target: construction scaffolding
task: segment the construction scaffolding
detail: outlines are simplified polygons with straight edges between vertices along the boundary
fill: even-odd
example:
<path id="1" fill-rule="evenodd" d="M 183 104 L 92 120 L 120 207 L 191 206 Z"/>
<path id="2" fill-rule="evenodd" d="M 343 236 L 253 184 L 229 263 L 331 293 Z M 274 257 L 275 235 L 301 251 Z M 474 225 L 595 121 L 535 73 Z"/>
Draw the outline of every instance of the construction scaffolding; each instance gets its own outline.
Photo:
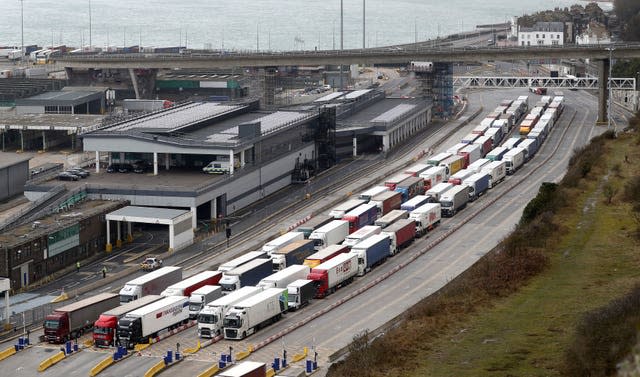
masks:
<path id="1" fill-rule="evenodd" d="M 409 71 L 414 73 L 416 79 L 419 83 L 418 88 L 418 96 L 429 99 L 433 101 L 433 115 L 443 119 L 450 117 L 453 110 L 453 64 L 440 62 L 412 62 L 409 67 Z"/>

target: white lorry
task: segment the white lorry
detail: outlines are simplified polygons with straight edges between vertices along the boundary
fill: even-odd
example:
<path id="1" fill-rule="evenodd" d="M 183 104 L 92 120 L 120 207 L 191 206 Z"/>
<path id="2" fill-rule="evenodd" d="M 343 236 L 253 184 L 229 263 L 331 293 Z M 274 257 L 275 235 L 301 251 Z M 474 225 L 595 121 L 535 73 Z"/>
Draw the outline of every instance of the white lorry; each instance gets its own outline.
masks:
<path id="1" fill-rule="evenodd" d="M 183 323 L 187 322 L 189 317 L 188 304 L 188 297 L 180 296 L 170 296 L 128 313 L 118 321 L 118 333 L 121 343 L 128 348 L 133 348 L 135 344 L 149 343 L 149 339 L 157 336 L 158 332 L 176 327 Z"/>
<path id="2" fill-rule="evenodd" d="M 226 314 L 223 321 L 225 339 L 243 339 L 252 334 L 260 328 L 274 322 L 278 321 L 281 317 L 288 309 L 288 289 L 270 288 L 257 294 L 234 305 Z"/>
<path id="3" fill-rule="evenodd" d="M 147 295 L 158 295 L 169 286 L 182 280 L 182 267 L 167 266 L 145 274 L 126 283 L 119 293 L 120 297 L 120 304 L 124 304 Z"/>
<path id="4" fill-rule="evenodd" d="M 289 303 L 288 304 L 290 311 L 294 311 L 305 306 L 314 298 L 315 294 L 315 288 L 312 280 L 307 280 L 306 277 L 303 279 L 297 280 L 291 283 L 287 286 Z"/>
<path id="5" fill-rule="evenodd" d="M 300 240 L 304 240 L 304 233 L 300 232 L 289 232 L 282 235 L 268 242 L 262 247 L 262 251 L 266 252 L 269 257 L 272 253 L 295 241 Z"/>
<path id="6" fill-rule="evenodd" d="M 454 216 L 457 212 L 465 207 L 469 200 L 469 186 L 462 184 L 454 187 L 446 192 L 440 197 L 441 211 L 443 217 L 450 217 Z"/>
<path id="7" fill-rule="evenodd" d="M 222 334 L 223 325 L 223 319 L 229 309 L 235 304 L 262 291 L 262 287 L 246 286 L 238 290 L 209 303 L 202 309 L 198 315 L 198 337 L 211 338 Z"/>
<path id="8" fill-rule="evenodd" d="M 525 150 L 519 147 L 515 147 L 507 152 L 503 157 L 502 161 L 505 161 L 506 165 L 507 174 L 511 175 L 515 173 L 524 163 L 525 154 Z"/>
<path id="9" fill-rule="evenodd" d="M 505 161 L 493 161 L 486 165 L 481 169 L 481 173 L 488 173 L 491 177 L 490 181 L 489 188 L 492 188 L 499 183 L 503 181 L 506 176 L 506 165 Z"/>
<path id="10" fill-rule="evenodd" d="M 416 235 L 421 236 L 427 233 L 427 231 L 433 229 L 441 220 L 441 207 L 440 203 L 427 203 L 417 208 L 409 214 L 409 218 L 415 222 L 416 226 Z"/>
<path id="11" fill-rule="evenodd" d="M 216 285 L 205 285 L 192 292 L 191 296 L 189 298 L 189 319 L 195 319 L 199 313 L 204 307 L 207 304 L 223 296 L 222 295 L 221 287 Z"/>
<path id="12" fill-rule="evenodd" d="M 429 190 L 426 193 L 427 196 L 430 196 L 434 198 L 434 200 L 439 201 L 442 194 L 444 194 L 447 190 L 451 189 L 454 185 L 448 182 L 442 182 L 433 187 Z"/>
<path id="13" fill-rule="evenodd" d="M 349 233 L 349 221 L 335 220 L 313 231 L 309 237 L 309 239 L 314 241 L 314 246 L 315 250 L 319 250 L 333 244 L 337 244 L 343 242 L 346 237 Z"/>
<path id="14" fill-rule="evenodd" d="M 352 247 L 358 243 L 376 234 L 380 234 L 382 229 L 380 226 L 371 225 L 367 225 L 353 233 L 348 235 L 342 243 L 343 246 Z"/>
<path id="15" fill-rule="evenodd" d="M 330 216 L 336 219 L 341 219 L 346 213 L 359 206 L 368 202 L 368 200 L 358 199 L 350 199 L 333 208 L 329 213 L 329 217 Z"/>
<path id="16" fill-rule="evenodd" d="M 258 287 L 262 287 L 263 289 L 270 288 L 284 288 L 292 282 L 296 280 L 305 279 L 308 275 L 310 271 L 310 267 L 305 265 L 292 265 L 288 267 L 264 278 L 257 284 Z"/>
<path id="17" fill-rule="evenodd" d="M 244 254 L 230 261 L 224 263 L 219 266 L 216 270 L 223 272 L 229 271 L 238 267 L 255 259 L 262 258 L 266 258 L 267 254 L 262 251 L 252 251 Z"/>
<path id="18" fill-rule="evenodd" d="M 358 197 L 358 199 L 366 201 L 365 202 L 365 203 L 372 199 L 375 196 L 386 191 L 389 191 L 389 188 L 385 186 L 375 186 L 361 193 Z"/>
<path id="19" fill-rule="evenodd" d="M 434 166 L 422 172 L 418 175 L 424 180 L 425 189 L 428 190 L 433 187 L 439 183 L 444 182 L 448 180 L 448 176 L 447 174 L 446 167 L 442 166 Z"/>

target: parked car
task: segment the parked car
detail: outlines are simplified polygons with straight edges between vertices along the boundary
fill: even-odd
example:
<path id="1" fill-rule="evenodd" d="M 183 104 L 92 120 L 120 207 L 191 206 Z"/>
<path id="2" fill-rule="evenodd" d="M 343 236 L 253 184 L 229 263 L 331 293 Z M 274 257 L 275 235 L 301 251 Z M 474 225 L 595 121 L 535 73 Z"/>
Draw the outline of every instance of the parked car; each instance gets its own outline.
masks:
<path id="1" fill-rule="evenodd" d="M 57 177 L 60 180 L 74 181 L 78 181 L 80 179 L 79 176 L 67 171 L 62 171 L 64 172 L 59 173 Z"/>
<path id="2" fill-rule="evenodd" d="M 109 164 L 106 170 L 109 173 L 113 173 L 118 172 L 120 168 L 120 164 Z"/>
<path id="3" fill-rule="evenodd" d="M 150 170 L 150 165 L 145 161 L 137 161 L 137 162 L 133 164 L 133 172 L 138 174 L 142 174 Z"/>
<path id="4" fill-rule="evenodd" d="M 120 164 L 118 170 L 118 172 L 123 173 L 128 173 L 133 171 L 133 168 L 131 164 Z"/>
<path id="5" fill-rule="evenodd" d="M 82 168 L 76 167 L 74 167 L 67 170 L 67 171 L 82 178 L 87 178 L 90 174 L 90 172 Z"/>
<path id="6" fill-rule="evenodd" d="M 147 257 L 141 264 L 141 269 L 147 271 L 151 271 L 161 267 L 163 262 L 159 258 L 155 257 Z"/>

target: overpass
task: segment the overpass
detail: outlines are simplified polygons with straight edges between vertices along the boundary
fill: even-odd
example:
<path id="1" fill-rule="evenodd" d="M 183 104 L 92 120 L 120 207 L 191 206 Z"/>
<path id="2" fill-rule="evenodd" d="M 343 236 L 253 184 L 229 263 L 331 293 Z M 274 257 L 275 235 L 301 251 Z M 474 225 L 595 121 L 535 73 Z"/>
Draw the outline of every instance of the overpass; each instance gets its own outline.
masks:
<path id="1" fill-rule="evenodd" d="M 133 69 L 221 69 L 239 67 L 264 67 L 272 70 L 281 66 L 305 66 L 358 64 L 363 65 L 390 64 L 406 64 L 411 61 L 458 62 L 528 60 L 545 58 L 566 59 L 583 59 L 587 58 L 599 61 L 598 87 L 599 91 L 599 122 L 606 121 L 607 86 L 610 54 L 616 59 L 636 58 L 640 57 L 640 43 L 620 43 L 605 45 L 520 46 L 505 47 L 493 46 L 477 46 L 451 47 L 439 45 L 429 46 L 430 41 L 409 45 L 402 45 L 379 48 L 336 50 L 269 52 L 218 51 L 210 52 L 188 52 L 177 54 L 133 53 L 129 54 L 67 54 L 54 58 L 57 64 L 64 66 L 70 73 L 72 69 L 128 69 L 137 92 Z"/>

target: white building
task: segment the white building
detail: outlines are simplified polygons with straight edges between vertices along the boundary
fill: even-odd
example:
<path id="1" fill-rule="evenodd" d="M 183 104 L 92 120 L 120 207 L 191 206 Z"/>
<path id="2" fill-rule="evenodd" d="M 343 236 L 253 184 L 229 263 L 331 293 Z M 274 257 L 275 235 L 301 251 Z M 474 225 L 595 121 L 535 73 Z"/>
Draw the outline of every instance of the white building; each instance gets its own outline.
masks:
<path id="1" fill-rule="evenodd" d="M 588 25 L 587 30 L 583 34 L 576 36 L 576 44 L 580 45 L 593 44 L 611 44 L 611 39 L 606 33 L 595 29 Z"/>
<path id="2" fill-rule="evenodd" d="M 518 33 L 518 46 L 542 46 L 563 45 L 565 40 L 564 25 L 562 22 L 538 22 L 531 28 L 520 27 Z"/>

